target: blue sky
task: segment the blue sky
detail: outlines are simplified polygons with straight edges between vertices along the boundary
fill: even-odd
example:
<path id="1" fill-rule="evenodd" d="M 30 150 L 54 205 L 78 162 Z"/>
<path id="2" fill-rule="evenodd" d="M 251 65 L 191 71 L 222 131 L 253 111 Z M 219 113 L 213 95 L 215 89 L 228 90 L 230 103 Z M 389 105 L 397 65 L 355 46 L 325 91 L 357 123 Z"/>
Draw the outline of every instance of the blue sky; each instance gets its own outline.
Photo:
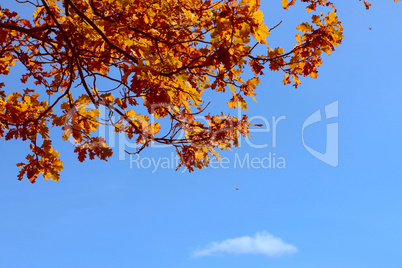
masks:
<path id="1" fill-rule="evenodd" d="M 151 160 L 165 162 L 171 157 L 171 148 L 146 150 L 138 159 L 127 156 L 121 161 L 118 151 L 109 163 L 98 161 L 79 162 L 69 142 L 57 142 L 56 147 L 62 154 L 65 168 L 60 182 L 39 180 L 33 186 L 28 180 L 18 181 L 15 164 L 22 161 L 27 151 L 25 142 L 1 140 L 0 223 L 0 268 L 46 267 L 147 268 L 221 267 L 352 268 L 402 267 L 402 164 L 401 160 L 402 112 L 402 89 L 400 81 L 402 5 L 389 0 L 372 0 L 371 11 L 366 11 L 362 2 L 357 1 L 334 1 L 345 30 L 344 42 L 331 56 L 325 58 L 317 79 L 304 79 L 298 90 L 282 84 L 282 74 L 266 72 L 257 91 L 257 103 L 250 102 L 248 115 L 267 119 L 271 131 L 255 133 L 250 141 L 243 140 L 240 148 L 221 154 L 227 162 L 217 167 L 189 173 L 175 172 L 173 168 L 155 168 Z M 298 6 L 288 11 L 281 10 L 279 1 L 260 1 L 266 23 L 270 28 L 283 19 L 281 26 L 271 33 L 269 43 L 291 47 L 296 24 L 310 19 Z M 333 167 L 312 156 L 302 144 L 302 126 L 308 117 L 319 110 L 323 120 L 304 128 L 305 143 L 316 151 L 325 152 L 327 124 L 338 124 L 339 164 Z M 325 119 L 325 106 L 336 101 L 338 117 Z M 240 165 L 247 157 L 256 159 L 253 166 Z M 273 158 L 286 164 L 272 167 Z M 272 126 L 280 118 L 274 135 Z M 117 147 L 124 139 L 115 139 Z M 266 168 L 271 155 L 271 168 Z"/>

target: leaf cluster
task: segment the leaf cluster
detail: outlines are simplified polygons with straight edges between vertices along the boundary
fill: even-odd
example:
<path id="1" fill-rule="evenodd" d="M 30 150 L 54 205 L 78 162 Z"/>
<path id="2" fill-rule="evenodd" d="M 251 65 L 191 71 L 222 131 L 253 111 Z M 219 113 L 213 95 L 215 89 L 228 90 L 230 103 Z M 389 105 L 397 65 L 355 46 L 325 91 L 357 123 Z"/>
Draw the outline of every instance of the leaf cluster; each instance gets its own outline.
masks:
<path id="1" fill-rule="evenodd" d="M 27 156 L 25 162 L 17 164 L 21 169 L 19 180 L 26 176 L 33 183 L 41 173 L 47 179 L 59 180 L 60 172 L 63 168 L 59 153 L 52 147 L 52 139 L 49 135 L 49 127 L 60 127 L 63 132 L 62 140 L 72 139 L 79 161 L 97 158 L 107 161 L 113 153 L 103 138 L 94 135 L 102 123 L 111 126 L 118 133 L 123 133 L 138 145 L 138 150 L 130 153 L 138 153 L 153 143 L 172 145 L 180 157 L 180 164 L 190 171 L 208 166 L 210 156 L 220 158 L 215 149 L 229 150 L 237 146 L 240 136 L 249 136 L 250 122 L 245 114 L 241 119 L 225 114 L 210 115 L 207 110 L 206 92 L 229 93 L 227 107 L 247 110 L 246 99 L 255 97 L 255 92 L 265 69 L 284 72 L 284 84 L 293 83 L 296 88 L 300 83 L 300 76 L 317 77 L 323 54 L 330 55 L 343 39 L 343 28 L 337 16 L 335 6 L 326 0 L 300 0 L 307 4 L 306 10 L 313 13 L 311 23 L 304 22 L 296 27 L 300 33 L 295 36 L 296 42 L 292 50 L 286 52 L 280 47 L 269 47 L 268 36 L 276 27 L 269 29 L 264 23 L 259 0 L 194 0 L 190 1 L 176 0 L 44 0 L 32 1 L 26 0 L 20 5 L 32 5 L 35 9 L 32 19 L 20 18 L 17 13 L 0 6 L 0 74 L 7 75 L 17 62 L 27 70 L 21 77 L 21 84 L 30 83 L 36 86 L 32 89 L 27 88 L 8 94 L 1 90 L 5 83 L 0 84 L 0 138 L 29 140 L 32 153 Z M 255 55 L 254 50 L 258 44 L 266 46 L 268 52 L 264 55 Z M 107 120 L 99 120 L 101 106 L 108 111 Z M 255 77 L 245 79 L 245 68 L 251 68 Z M 282 0 L 283 8 L 287 9 L 297 1 Z M 326 14 L 316 12 L 318 8 L 331 10 Z M 167 128 L 161 128 L 162 122 L 167 122 Z"/>

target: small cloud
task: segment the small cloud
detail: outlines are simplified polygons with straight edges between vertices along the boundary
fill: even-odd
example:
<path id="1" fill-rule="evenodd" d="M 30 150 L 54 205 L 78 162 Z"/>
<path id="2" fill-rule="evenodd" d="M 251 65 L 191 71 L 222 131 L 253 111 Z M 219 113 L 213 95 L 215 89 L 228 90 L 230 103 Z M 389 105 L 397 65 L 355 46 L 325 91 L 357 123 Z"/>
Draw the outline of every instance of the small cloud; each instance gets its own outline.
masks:
<path id="1" fill-rule="evenodd" d="M 260 254 L 265 255 L 271 257 L 277 257 L 286 254 L 296 253 L 298 251 L 296 247 L 290 244 L 286 243 L 279 238 L 275 237 L 271 234 L 264 231 L 255 234 L 254 237 L 246 236 L 231 239 L 227 239 L 221 242 L 214 242 L 206 246 L 205 248 L 197 250 L 193 253 L 192 257 L 200 257 L 219 254 Z"/>

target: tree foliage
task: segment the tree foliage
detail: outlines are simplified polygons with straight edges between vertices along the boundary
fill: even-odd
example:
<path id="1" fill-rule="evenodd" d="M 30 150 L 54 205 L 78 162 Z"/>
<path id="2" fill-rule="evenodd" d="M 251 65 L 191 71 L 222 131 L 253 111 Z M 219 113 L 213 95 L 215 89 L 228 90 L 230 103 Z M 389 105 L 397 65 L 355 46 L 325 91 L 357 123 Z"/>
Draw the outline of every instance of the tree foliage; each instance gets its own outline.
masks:
<path id="1" fill-rule="evenodd" d="M 265 70 L 284 72 L 283 83 L 299 86 L 301 76 L 318 77 L 317 69 L 322 63 L 322 54 L 330 55 L 343 39 L 343 29 L 333 4 L 326 0 L 299 0 L 306 4 L 306 10 L 312 13 L 311 22 L 304 22 L 298 25 L 295 45 L 289 52 L 280 47 L 271 47 L 267 41 L 271 30 L 264 23 L 259 0 L 194 0 L 190 1 L 178 0 L 32 0 L 24 1 L 20 5 L 32 5 L 35 10 L 32 18 L 20 18 L 16 12 L 0 7 L 0 74 L 8 75 L 12 66 L 23 66 L 25 70 L 21 77 L 22 84 L 35 85 L 6 95 L 4 83 L 0 83 L 0 138 L 29 140 L 31 152 L 23 163 L 16 164 L 21 168 L 18 176 L 20 180 L 25 176 L 33 183 L 41 173 L 45 179 L 59 180 L 63 167 L 60 155 L 53 147 L 48 127 L 61 127 L 64 140 L 74 138 L 74 150 L 82 163 L 86 158 L 107 160 L 113 154 L 103 138 L 93 135 L 101 124 L 110 124 L 117 133 L 123 133 L 138 144 L 138 150 L 130 153 L 138 153 L 152 143 L 173 145 L 180 158 L 180 165 L 190 170 L 207 166 L 211 155 L 219 159 L 216 149 L 226 150 L 238 145 L 239 136 L 248 136 L 250 123 L 246 115 L 240 118 L 223 114 L 212 115 L 207 112 L 206 94 L 228 92 L 229 96 L 226 105 L 231 108 L 247 109 L 246 100 L 254 97 L 256 88 Z M 105 107 L 110 114 L 106 123 L 99 119 L 99 107 Z M 258 44 L 266 46 L 266 54 L 257 56 L 254 51 Z M 282 0 L 283 8 L 288 9 L 297 1 Z M 246 79 L 244 73 L 247 68 L 251 69 L 255 76 Z M 367 8 L 371 5 L 364 1 Z"/>

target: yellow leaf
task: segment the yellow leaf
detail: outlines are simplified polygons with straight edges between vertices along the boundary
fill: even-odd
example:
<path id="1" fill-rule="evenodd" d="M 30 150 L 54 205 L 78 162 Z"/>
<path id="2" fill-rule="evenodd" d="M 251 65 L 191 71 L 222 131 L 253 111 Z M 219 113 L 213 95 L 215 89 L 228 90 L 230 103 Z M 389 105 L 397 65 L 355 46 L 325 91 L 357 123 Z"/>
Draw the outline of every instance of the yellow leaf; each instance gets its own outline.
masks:
<path id="1" fill-rule="evenodd" d="M 124 42 L 124 43 L 127 47 L 131 47 L 134 43 L 134 40 L 130 39 L 126 39 Z"/>
<path id="2" fill-rule="evenodd" d="M 131 110 L 130 110 L 126 112 L 126 116 L 129 117 L 135 117 L 136 115 L 135 111 Z"/>
<path id="3" fill-rule="evenodd" d="M 244 38 L 248 36 L 250 32 L 250 27 L 247 23 L 243 23 L 242 25 L 242 29 L 240 31 L 241 36 Z"/>
<path id="4" fill-rule="evenodd" d="M 231 102 L 227 102 L 229 108 L 237 108 L 237 102 L 233 101 L 229 101 Z"/>
<path id="5" fill-rule="evenodd" d="M 147 15 L 145 13 L 143 17 L 145 24 L 149 24 L 149 19 Z"/>
<path id="6" fill-rule="evenodd" d="M 72 132 L 72 128 L 70 126 L 63 134 L 63 140 L 68 140 L 71 136 Z"/>
<path id="7" fill-rule="evenodd" d="M 318 75 L 316 71 L 312 71 L 310 74 L 310 78 L 311 77 L 314 79 L 318 77 Z"/>
<path id="8" fill-rule="evenodd" d="M 229 84 L 229 88 L 231 89 L 232 93 L 235 93 L 236 92 L 236 88 L 231 84 Z"/>
<path id="9" fill-rule="evenodd" d="M 289 1 L 287 0 L 282 0 L 282 5 L 284 9 L 289 9 L 288 4 L 289 6 Z"/>
<path id="10" fill-rule="evenodd" d="M 30 96 L 24 96 L 24 102 L 28 105 L 32 104 L 31 103 L 31 99 Z"/>
<path id="11" fill-rule="evenodd" d="M 211 148 L 210 150 L 212 155 L 216 158 L 217 161 L 220 161 L 221 159 L 220 155 L 213 149 Z"/>
<path id="12" fill-rule="evenodd" d="M 257 22 L 262 23 L 263 21 L 263 16 L 264 16 L 261 10 L 259 8 L 257 11 L 253 13 L 253 18 L 257 20 Z"/>
<path id="13" fill-rule="evenodd" d="M 328 13 L 327 18 L 327 23 L 325 24 L 330 24 L 336 21 L 337 21 L 337 16 L 335 12 L 330 12 L 332 13 Z"/>
<path id="14" fill-rule="evenodd" d="M 312 21 L 315 25 L 319 26 L 323 26 L 322 22 L 321 21 L 319 16 L 317 15 L 313 15 L 312 17 Z"/>
<path id="15" fill-rule="evenodd" d="M 304 32 L 309 32 L 313 30 L 312 26 L 308 23 L 303 23 L 301 24 L 296 27 L 299 31 Z"/>
<path id="16" fill-rule="evenodd" d="M 302 36 L 301 38 L 300 34 L 296 34 L 295 38 L 298 43 L 298 44 L 302 44 Z"/>
<path id="17" fill-rule="evenodd" d="M 290 84 L 291 83 L 289 77 L 290 79 L 290 74 L 285 74 L 284 77 L 283 81 L 284 85 Z"/>
<path id="18" fill-rule="evenodd" d="M 266 39 L 269 35 L 269 31 L 267 27 L 263 24 L 264 25 L 259 26 L 256 32 L 253 34 L 252 35 L 257 41 L 258 42 L 262 44 L 267 44 Z"/>

